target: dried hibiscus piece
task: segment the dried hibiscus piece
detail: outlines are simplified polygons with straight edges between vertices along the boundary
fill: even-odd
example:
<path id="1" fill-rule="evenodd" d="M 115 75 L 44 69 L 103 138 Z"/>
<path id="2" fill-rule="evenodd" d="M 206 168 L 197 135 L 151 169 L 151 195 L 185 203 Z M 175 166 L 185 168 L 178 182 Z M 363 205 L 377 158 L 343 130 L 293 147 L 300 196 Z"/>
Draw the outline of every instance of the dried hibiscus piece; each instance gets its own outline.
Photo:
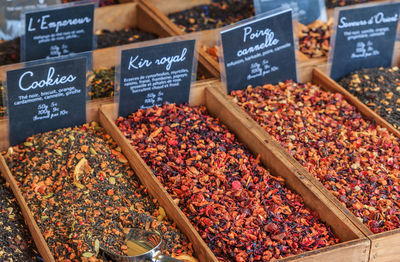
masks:
<path id="1" fill-rule="evenodd" d="M 317 214 L 305 207 L 301 197 L 284 186 L 284 180 L 280 177 L 274 177 L 260 165 L 258 158 L 254 158 L 244 145 L 240 144 L 233 133 L 216 119 L 210 116 L 204 106 L 200 107 L 178 106 L 171 104 L 144 110 L 140 110 L 126 118 L 119 118 L 116 123 L 118 127 L 136 149 L 175 201 L 187 216 L 211 249 L 221 261 L 262 261 L 281 258 L 335 244 L 339 242 L 330 228 L 320 221 Z"/>

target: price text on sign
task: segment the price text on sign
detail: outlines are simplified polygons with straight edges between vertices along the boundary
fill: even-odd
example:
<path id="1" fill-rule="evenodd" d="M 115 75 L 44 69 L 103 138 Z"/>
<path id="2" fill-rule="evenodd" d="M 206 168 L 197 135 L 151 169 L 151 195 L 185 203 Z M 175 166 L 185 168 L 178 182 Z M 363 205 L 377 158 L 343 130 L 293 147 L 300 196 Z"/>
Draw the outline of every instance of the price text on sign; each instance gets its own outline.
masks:
<path id="1" fill-rule="evenodd" d="M 22 142 L 31 135 L 60 128 L 83 124 L 86 120 L 86 77 L 87 63 L 86 58 L 78 58 L 64 61 L 33 66 L 7 72 L 7 90 L 10 128 L 10 144 L 14 145 Z"/>

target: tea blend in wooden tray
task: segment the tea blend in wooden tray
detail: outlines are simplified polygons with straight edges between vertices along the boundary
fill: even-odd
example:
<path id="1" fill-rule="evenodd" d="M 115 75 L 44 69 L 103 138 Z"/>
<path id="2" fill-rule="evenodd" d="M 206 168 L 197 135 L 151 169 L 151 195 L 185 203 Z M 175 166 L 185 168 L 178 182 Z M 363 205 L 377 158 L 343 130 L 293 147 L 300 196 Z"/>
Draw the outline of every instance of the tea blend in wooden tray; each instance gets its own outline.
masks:
<path id="1" fill-rule="evenodd" d="M 216 119 L 210 116 L 204 106 L 199 107 L 177 106 L 172 104 L 145 110 L 140 110 L 126 118 L 119 117 L 116 124 L 152 170 L 171 196 L 191 221 L 202 237 L 220 261 L 265 261 L 273 258 L 278 259 L 335 244 L 339 242 L 330 228 L 320 221 L 317 214 L 306 208 L 300 196 L 283 186 L 284 178 L 273 176 L 259 164 L 259 159 L 254 158 L 246 147 L 237 141 L 237 137 Z"/>
<path id="2" fill-rule="evenodd" d="M 395 261 L 399 255 L 398 249 L 393 248 L 400 240 L 398 199 L 397 158 L 398 153 L 396 148 L 400 140 L 400 132 L 334 81 L 317 69 L 314 69 L 312 80 L 318 87 L 311 85 L 300 85 L 289 82 L 271 89 L 269 85 L 263 87 L 251 88 L 246 91 L 239 91 L 234 99 L 230 98 L 230 103 L 238 103 L 250 113 L 247 125 L 255 124 L 260 133 L 255 138 L 255 143 L 262 143 L 270 138 L 269 132 L 274 138 L 271 140 L 281 143 L 276 148 L 286 156 L 287 161 L 292 162 L 296 168 L 324 193 L 371 241 L 370 261 Z M 268 98 L 263 98 L 266 93 Z"/>
<path id="3" fill-rule="evenodd" d="M 400 71 L 398 67 L 394 67 L 390 68 L 372 68 L 360 70 L 354 72 L 340 80 L 338 83 L 379 115 L 381 116 L 396 128 L 400 128 Z"/>
<path id="4" fill-rule="evenodd" d="M 99 246 L 103 246 L 121 255 L 126 255 L 128 249 L 124 237 L 124 228 L 139 228 L 149 230 L 156 230 L 162 233 L 165 253 L 178 257 L 183 254 L 192 255 L 193 251 L 192 246 L 172 221 L 168 219 L 164 210 L 155 199 L 151 197 L 130 168 L 125 157 L 120 153 L 120 149 L 96 122 L 77 127 L 62 129 L 32 136 L 23 144 L 9 148 L 4 154 L 5 159 L 11 171 L 15 176 L 17 183 L 50 250 L 56 261 L 94 259 L 105 261 L 99 253 Z"/>
<path id="5" fill-rule="evenodd" d="M 222 207 L 215 205 L 212 210 L 202 205 L 206 202 L 213 203 L 218 198 L 226 199 L 238 197 L 236 202 L 232 201 L 232 208 L 240 206 L 242 194 L 254 188 L 257 192 L 256 185 L 263 182 L 256 178 L 267 171 L 258 164 L 258 160 L 266 166 L 274 177 L 282 176 L 283 180 L 275 180 L 274 185 L 280 184 L 294 194 L 299 194 L 307 207 L 318 213 L 320 219 L 330 226 L 342 243 L 306 252 L 281 259 L 279 261 L 318 261 L 322 260 L 333 261 L 339 257 L 345 257 L 355 261 L 365 261 L 369 254 L 369 242 L 349 221 L 341 210 L 326 199 L 322 194 L 305 176 L 295 172 L 296 168 L 276 148 L 275 143 L 270 139 L 259 142 L 260 134 L 257 124 L 248 124 L 247 115 L 238 108 L 226 101 L 221 91 L 221 83 L 216 81 L 206 81 L 197 84 L 191 89 L 190 106 L 198 106 L 205 105 L 209 113 L 218 118 L 221 122 L 208 115 L 195 117 L 197 110 L 185 107 L 168 110 L 171 117 L 161 121 L 160 116 L 165 108 L 156 110 L 150 110 L 134 117 L 132 121 L 142 119 L 147 113 L 150 122 L 143 120 L 136 137 L 130 136 L 132 132 L 127 128 L 121 132 L 112 120 L 117 118 L 113 105 L 103 105 L 100 109 L 99 121 L 118 143 L 124 153 L 133 164 L 136 173 L 164 190 L 166 185 L 171 194 L 168 198 L 173 202 L 175 199 L 200 231 L 206 242 L 218 241 L 218 234 L 213 224 L 206 226 L 215 219 L 225 219 L 221 214 L 226 213 Z M 151 167 L 158 171 L 154 173 L 124 135 L 133 140 L 145 141 L 152 146 L 142 150 L 142 143 L 136 144 Z M 258 157 L 246 160 L 248 155 L 240 144 L 233 148 L 223 143 L 225 141 L 236 143 L 235 136 Z M 266 230 L 274 231 L 276 226 L 272 225 L 248 232 L 235 237 L 246 241 L 256 233 Z M 177 112 L 186 110 L 191 115 L 187 120 L 183 113 L 174 121 Z M 220 222 L 220 229 L 226 233 L 228 218 L 225 222 Z M 245 228 L 261 221 L 262 218 L 243 224 Z M 184 205 L 181 198 L 189 199 L 193 207 Z M 234 173 L 235 165 L 242 158 L 244 163 L 237 168 L 237 173 Z M 163 172 L 171 173 L 170 177 L 179 179 L 171 180 L 163 176 Z M 153 130 L 152 125 L 166 122 L 172 125 L 161 125 Z M 233 245 L 228 236 L 221 244 Z M 260 172 L 248 173 L 246 166 L 251 167 Z M 252 217 L 252 213 L 243 212 L 244 219 Z M 126 119 L 121 125 L 127 127 L 131 121 Z M 204 202 L 201 195 L 211 188 L 212 194 L 204 194 Z M 212 162 L 209 156 L 222 155 Z M 259 251 L 257 246 L 249 246 L 250 250 Z M 236 252 L 241 252 L 243 247 L 238 244 Z M 277 250 L 267 250 L 266 257 Z M 216 183 L 220 179 L 220 186 L 208 187 Z M 219 244 L 214 247 L 219 257 Z M 231 131 L 224 132 L 224 123 Z M 206 139 L 208 132 L 216 135 Z M 203 172 L 211 163 L 214 167 Z M 160 156 L 150 159 L 153 154 L 160 154 Z M 233 157 L 229 153 L 239 150 Z M 193 123 L 187 131 L 188 122 Z M 236 228 L 235 223 L 231 222 L 231 227 Z M 254 206 L 250 205 L 244 208 L 250 209 Z M 227 181 L 221 180 L 223 174 Z M 175 147 L 177 154 L 172 153 Z M 217 261 L 215 258 L 206 261 Z M 221 194 L 222 188 L 226 194 Z M 266 194 L 260 194 L 261 199 Z M 193 127 L 193 136 L 190 130 Z M 179 132 L 180 128 L 185 131 Z M 137 125 L 132 125 L 132 129 Z M 165 136 L 161 137 L 165 131 Z M 279 181 L 284 182 L 284 186 Z M 272 236 L 271 241 L 275 241 Z"/>

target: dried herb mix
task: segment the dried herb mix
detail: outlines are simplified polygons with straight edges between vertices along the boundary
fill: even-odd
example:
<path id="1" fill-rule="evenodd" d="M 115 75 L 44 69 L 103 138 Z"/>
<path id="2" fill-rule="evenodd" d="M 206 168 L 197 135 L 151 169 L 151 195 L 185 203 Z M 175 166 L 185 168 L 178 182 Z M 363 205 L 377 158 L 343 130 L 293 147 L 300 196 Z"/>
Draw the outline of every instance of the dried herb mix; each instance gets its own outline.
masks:
<path id="1" fill-rule="evenodd" d="M 0 227 L 1 231 L 0 252 L 0 261 L 36 261 L 38 254 L 32 238 L 26 225 L 17 201 L 9 187 L 5 185 L 5 180 L 0 176 Z"/>
<path id="2" fill-rule="evenodd" d="M 168 14 L 169 19 L 180 27 L 184 32 L 193 32 L 217 28 L 225 26 L 253 16 L 254 12 L 253 1 L 249 0 L 212 0 L 211 4 L 207 5 L 201 5 L 179 12 Z"/>
<path id="3" fill-rule="evenodd" d="M 298 23 L 298 28 L 299 46 L 300 52 L 301 52 L 311 58 L 326 57 L 328 56 L 330 46 L 330 40 L 332 29 L 333 19 L 330 19 L 327 23 L 320 20 L 317 20 L 309 25 L 306 26 Z"/>
<path id="4" fill-rule="evenodd" d="M 99 245 L 103 245 L 123 255 L 126 250 L 122 233 L 124 228 L 134 227 L 157 230 L 162 232 L 167 252 L 174 255 L 186 253 L 192 254 L 192 248 L 185 236 L 181 234 L 165 215 L 165 211 L 159 206 L 158 202 L 149 195 L 146 189 L 138 180 L 114 141 L 104 131 L 98 124 L 93 122 L 79 127 L 62 129 L 32 136 L 23 144 L 10 148 L 4 155 L 11 171 L 15 177 L 50 249 L 57 261 L 79 261 L 86 258 L 90 261 L 103 261 L 102 257 L 97 256 Z"/>
<path id="5" fill-rule="evenodd" d="M 338 83 L 351 93 L 356 96 L 365 104 L 384 118 L 390 123 L 397 128 L 400 128 L 400 71 L 398 67 L 394 67 L 390 68 L 374 68 L 359 70 L 354 72 L 340 80 Z"/>
<path id="6" fill-rule="evenodd" d="M 115 66 L 110 68 L 102 68 L 95 70 L 94 71 L 90 73 L 89 80 L 91 90 L 89 93 L 91 99 L 104 98 L 109 97 L 113 97 L 114 93 Z"/>
<path id="7" fill-rule="evenodd" d="M 319 87 L 309 84 L 297 84 L 289 81 L 276 86 L 270 85 L 265 85 L 261 87 L 249 87 L 245 90 L 232 92 L 234 100 L 316 178 L 374 233 L 384 232 L 400 227 L 400 204 L 398 200 L 400 196 L 399 170 L 400 148 L 399 139 L 385 129 L 366 119 L 338 93 L 323 92 Z"/>
<path id="8" fill-rule="evenodd" d="M 286 188 L 282 178 L 273 176 L 259 164 L 258 158 L 254 158 L 250 153 L 219 120 L 209 116 L 204 106 L 199 107 L 178 106 L 171 104 L 144 110 L 140 110 L 126 118 L 120 117 L 117 121 L 118 127 L 136 149 L 192 223 L 211 249 L 221 261 L 263 261 L 280 258 L 338 243 L 331 230 L 318 219 L 318 215 L 305 207 L 300 196 Z"/>

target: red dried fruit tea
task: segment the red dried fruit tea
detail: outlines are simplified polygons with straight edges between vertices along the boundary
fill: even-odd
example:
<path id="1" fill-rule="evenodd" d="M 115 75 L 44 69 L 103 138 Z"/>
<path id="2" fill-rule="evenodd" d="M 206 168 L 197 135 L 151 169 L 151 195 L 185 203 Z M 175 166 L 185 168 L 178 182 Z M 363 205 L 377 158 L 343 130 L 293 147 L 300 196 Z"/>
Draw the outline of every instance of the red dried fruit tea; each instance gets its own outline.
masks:
<path id="1" fill-rule="evenodd" d="M 262 261 L 281 258 L 335 244 L 339 242 L 330 228 L 320 221 L 317 214 L 305 207 L 301 197 L 284 186 L 284 180 L 280 177 L 274 177 L 260 165 L 259 160 L 253 157 L 246 147 L 238 142 L 236 138 L 219 120 L 209 116 L 205 107 L 178 106 L 171 104 L 144 110 L 140 110 L 126 118 L 119 118 L 116 123 L 119 128 L 139 153 L 172 197 L 191 221 L 202 237 L 220 261 Z"/>
<path id="2" fill-rule="evenodd" d="M 400 203 L 399 162 L 400 156 L 399 139 L 385 129 L 366 119 L 362 115 L 356 108 L 348 103 L 341 94 L 322 91 L 318 86 L 307 84 L 298 84 L 291 81 L 277 85 L 266 85 L 253 88 L 249 87 L 245 90 L 235 91 L 231 94 L 236 102 L 335 196 L 374 233 L 382 232 L 395 229 L 400 227 Z"/>

